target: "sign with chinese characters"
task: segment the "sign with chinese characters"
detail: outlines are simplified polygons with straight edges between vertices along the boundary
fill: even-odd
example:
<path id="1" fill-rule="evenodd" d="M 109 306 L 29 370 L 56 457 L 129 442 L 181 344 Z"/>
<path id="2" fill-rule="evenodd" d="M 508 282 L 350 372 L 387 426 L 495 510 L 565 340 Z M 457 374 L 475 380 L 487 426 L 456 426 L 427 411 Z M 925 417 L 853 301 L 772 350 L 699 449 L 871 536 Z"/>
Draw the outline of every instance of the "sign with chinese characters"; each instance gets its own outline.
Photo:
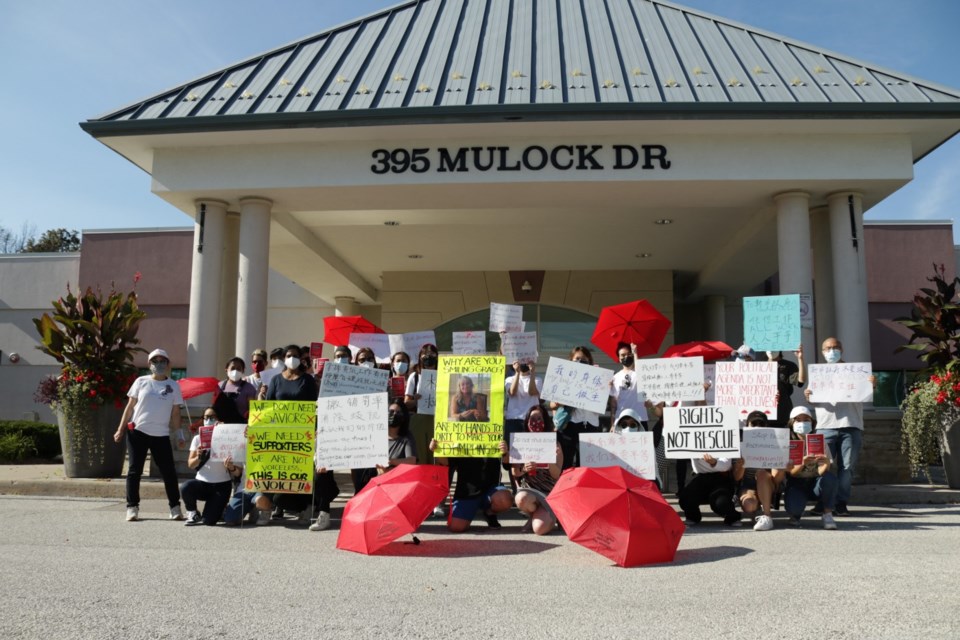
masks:
<path id="1" fill-rule="evenodd" d="M 705 399 L 703 357 L 686 357 L 636 360 L 634 367 L 637 378 L 637 387 L 644 390 L 653 402 L 701 401 Z"/>
<path id="2" fill-rule="evenodd" d="M 327 362 L 323 370 L 320 386 L 319 397 L 325 397 L 383 392 L 388 389 L 389 371 L 377 368 L 370 368 L 333 362 Z"/>
<path id="3" fill-rule="evenodd" d="M 582 467 L 599 467 L 618 466 L 637 476 L 650 480 L 656 480 L 656 459 L 653 442 L 653 433 L 646 432 L 636 433 L 584 433 L 580 435 L 580 462 Z"/>
<path id="4" fill-rule="evenodd" d="M 541 396 L 544 400 L 556 402 L 565 406 L 601 413 L 605 412 L 609 396 L 609 385 L 614 373 L 606 369 L 551 356 L 544 379 Z"/>
<path id="5" fill-rule="evenodd" d="M 388 401 L 387 392 L 379 393 L 319 398 L 317 402 L 317 442 L 316 465 L 329 469 L 346 469 L 369 468 L 387 464 L 389 459 L 388 422 Z"/>
<path id="6" fill-rule="evenodd" d="M 756 351 L 792 351 L 797 349 L 801 343 L 801 319 L 800 296 L 795 294 L 773 296 L 743 297 L 744 330 L 745 343 Z"/>
<path id="7" fill-rule="evenodd" d="M 849 363 L 841 362 L 833 364 L 813 364 L 808 366 L 808 387 L 811 391 L 810 402 L 814 403 L 861 402 L 873 402 L 872 363 Z"/>

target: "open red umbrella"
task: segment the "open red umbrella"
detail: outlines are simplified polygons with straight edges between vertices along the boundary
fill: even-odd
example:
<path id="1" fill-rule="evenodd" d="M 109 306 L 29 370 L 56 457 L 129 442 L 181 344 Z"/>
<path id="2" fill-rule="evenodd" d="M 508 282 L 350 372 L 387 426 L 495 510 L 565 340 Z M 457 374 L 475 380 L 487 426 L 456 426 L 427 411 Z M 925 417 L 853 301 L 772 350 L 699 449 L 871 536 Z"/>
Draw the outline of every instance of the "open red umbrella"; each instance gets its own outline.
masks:
<path id="1" fill-rule="evenodd" d="M 664 499 L 653 482 L 635 476 L 620 467 L 585 468 L 570 468 L 563 473 L 547 499 L 569 539 L 608 558 L 623 567 L 669 562 L 673 560 L 685 527 L 679 516 Z"/>
<path id="2" fill-rule="evenodd" d="M 182 396 L 185 400 L 207 393 L 217 391 L 219 382 L 216 378 L 210 377 L 199 377 L 197 378 L 184 378 L 177 381 L 180 387 Z"/>
<path id="3" fill-rule="evenodd" d="M 671 346 L 664 352 L 663 357 L 689 357 L 702 356 L 705 361 L 714 361 L 730 357 L 734 349 L 722 341 L 694 341 Z"/>
<path id="4" fill-rule="evenodd" d="M 415 531 L 426 518 L 449 492 L 448 472 L 446 467 L 435 465 L 417 465 L 401 464 L 384 474 L 375 477 L 362 490 L 349 500 L 345 508 L 336 547 L 340 549 L 366 554 L 371 554 L 404 535 Z"/>
<path id="5" fill-rule="evenodd" d="M 349 344 L 350 333 L 385 333 L 383 330 L 361 316 L 328 316 L 323 318 L 324 328 L 324 342 L 336 346 Z"/>
<path id="6" fill-rule="evenodd" d="M 658 351 L 672 322 L 651 305 L 646 299 L 603 308 L 590 342 L 617 361 L 617 343 L 637 344 L 637 356 L 651 355 Z"/>

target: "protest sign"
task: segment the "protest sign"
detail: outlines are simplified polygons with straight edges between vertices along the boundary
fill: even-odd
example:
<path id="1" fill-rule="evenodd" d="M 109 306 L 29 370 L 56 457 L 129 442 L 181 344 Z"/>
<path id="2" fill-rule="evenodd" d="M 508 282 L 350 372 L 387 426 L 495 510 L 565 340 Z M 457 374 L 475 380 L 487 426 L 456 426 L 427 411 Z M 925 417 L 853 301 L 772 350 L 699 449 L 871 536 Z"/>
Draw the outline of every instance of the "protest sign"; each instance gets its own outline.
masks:
<path id="1" fill-rule="evenodd" d="M 510 433 L 509 462 L 514 464 L 531 462 L 541 464 L 557 464 L 557 437 L 555 432 L 540 432 L 538 433 Z"/>
<path id="2" fill-rule="evenodd" d="M 396 376 L 389 378 L 388 388 L 391 400 L 398 400 L 402 402 L 405 395 L 406 385 L 406 379 L 402 376 Z"/>
<path id="3" fill-rule="evenodd" d="M 705 363 L 703 366 L 703 370 L 704 382 L 710 387 L 705 390 L 705 395 L 704 399 L 706 404 L 712 406 L 716 404 L 715 400 L 716 394 L 716 367 L 715 363 Z"/>
<path id="4" fill-rule="evenodd" d="M 634 368 L 637 381 L 637 388 L 643 390 L 653 402 L 702 401 L 705 397 L 703 371 L 703 357 L 685 357 L 639 360 L 635 361 Z"/>
<path id="5" fill-rule="evenodd" d="M 807 434 L 805 439 L 806 441 L 806 455 L 811 456 L 822 456 L 826 455 L 825 443 L 823 434 Z"/>
<path id="6" fill-rule="evenodd" d="M 388 387 L 389 371 L 383 369 L 362 367 L 358 366 L 333 362 L 326 362 L 321 379 L 319 397 L 327 397 L 385 392 Z"/>
<path id="7" fill-rule="evenodd" d="M 540 397 L 544 400 L 556 402 L 566 406 L 601 413 L 605 412 L 609 396 L 609 385 L 614 373 L 606 369 L 555 357 L 550 357 Z"/>
<path id="8" fill-rule="evenodd" d="M 419 374 L 418 392 L 420 396 L 417 402 L 417 413 L 431 415 L 435 415 L 437 399 L 436 397 L 437 389 L 437 371 L 424 369 Z"/>
<path id="9" fill-rule="evenodd" d="M 731 407 L 714 407 L 696 406 L 694 407 L 664 407 L 663 412 L 664 429 L 663 434 L 666 459 L 700 458 L 705 452 L 717 457 L 738 457 L 740 452 L 738 411 Z"/>
<path id="10" fill-rule="evenodd" d="M 639 432 L 637 433 L 584 433 L 580 435 L 580 464 L 584 467 L 599 467 L 618 466 L 637 476 L 650 480 L 656 480 L 656 459 L 653 443 L 653 432 Z"/>
<path id="11" fill-rule="evenodd" d="M 789 440 L 789 460 L 792 465 L 800 465 L 803 463 L 804 451 L 804 442 L 800 440 Z"/>
<path id="12" fill-rule="evenodd" d="M 801 320 L 800 297 L 797 293 L 787 295 L 748 297 L 743 297 L 744 332 L 745 342 L 756 351 L 765 351 L 796 350 L 801 342 Z"/>
<path id="13" fill-rule="evenodd" d="M 500 457 L 499 443 L 503 438 L 504 379 L 506 362 L 503 356 L 440 356 L 436 382 L 436 401 L 435 438 L 438 447 L 433 454 L 437 457 Z"/>
<path id="14" fill-rule="evenodd" d="M 740 456 L 744 461 L 744 467 L 754 469 L 782 469 L 786 467 L 789 461 L 789 431 L 781 428 L 754 427 L 744 429 L 741 435 Z"/>
<path id="15" fill-rule="evenodd" d="M 311 342 L 310 347 L 310 356 L 312 359 L 323 358 L 323 342 Z"/>
<path id="16" fill-rule="evenodd" d="M 511 364 L 518 361 L 522 363 L 535 363 L 538 356 L 537 341 L 537 334 L 534 332 L 522 332 L 518 333 L 507 333 L 502 336 L 502 351 L 507 363 Z"/>
<path id="17" fill-rule="evenodd" d="M 307 401 L 269 401 L 251 400 L 249 406 L 248 425 L 253 426 L 315 426 L 315 402 Z"/>
<path id="18" fill-rule="evenodd" d="M 315 403 L 295 401 L 251 401 L 246 437 L 247 441 L 245 461 L 247 481 L 246 490 L 272 493 L 312 493 L 315 426 Z"/>
<path id="19" fill-rule="evenodd" d="M 873 384 L 870 380 L 872 374 L 872 363 L 848 363 L 842 362 L 834 364 L 813 364 L 808 366 L 808 387 L 811 391 L 810 402 L 817 403 L 860 402 L 873 402 Z"/>
<path id="20" fill-rule="evenodd" d="M 486 353 L 486 333 L 482 331 L 468 331 L 464 332 L 452 332 L 452 349 L 454 354 L 461 355 L 478 355 Z"/>
<path id="21" fill-rule="evenodd" d="M 317 442 L 316 465 L 329 469 L 345 469 L 368 468 L 387 464 L 389 459 L 388 424 L 388 409 L 389 403 L 386 392 L 321 398 L 317 401 Z"/>
<path id="22" fill-rule="evenodd" d="M 198 430 L 199 440 L 199 449 L 210 449 L 212 436 L 215 426 L 200 426 Z"/>
<path id="23" fill-rule="evenodd" d="M 389 362 L 390 358 L 392 354 L 388 334 L 366 333 L 350 333 L 349 344 L 355 358 L 359 349 L 364 348 L 368 348 L 372 350 L 378 362 L 382 363 Z"/>
<path id="24" fill-rule="evenodd" d="M 210 460 L 221 461 L 230 458 L 237 464 L 243 464 L 246 457 L 246 433 L 247 425 L 241 424 L 218 424 L 213 432 L 210 447 Z"/>
<path id="25" fill-rule="evenodd" d="M 323 371 L 325 366 L 329 359 L 325 358 L 312 358 L 313 374 L 318 377 L 322 378 Z"/>
<path id="26" fill-rule="evenodd" d="M 745 418 L 748 413 L 755 410 L 763 411 L 771 419 L 777 418 L 777 362 L 768 362 L 735 361 L 737 362 L 716 362 L 715 395 L 715 406 L 735 408 L 739 418 Z"/>
<path id="27" fill-rule="evenodd" d="M 436 338 L 433 330 L 425 331 L 411 332 L 400 334 L 392 334 L 388 335 L 390 356 L 399 352 L 404 352 L 409 356 L 412 364 L 416 364 L 421 348 L 427 344 L 436 345 Z"/>
<path id="28" fill-rule="evenodd" d="M 516 305 L 502 304 L 490 302 L 490 314 L 489 331 L 500 333 L 503 332 L 522 332 L 524 328 L 524 324 L 522 320 L 522 306 Z"/>

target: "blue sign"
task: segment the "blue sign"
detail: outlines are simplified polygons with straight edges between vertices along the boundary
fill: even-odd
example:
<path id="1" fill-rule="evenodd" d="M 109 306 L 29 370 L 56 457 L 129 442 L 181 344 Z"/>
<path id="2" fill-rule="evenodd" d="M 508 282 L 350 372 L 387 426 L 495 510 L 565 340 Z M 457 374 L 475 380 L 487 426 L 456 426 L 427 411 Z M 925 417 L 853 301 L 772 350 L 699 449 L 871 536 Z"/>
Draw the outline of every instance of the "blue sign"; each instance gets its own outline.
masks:
<path id="1" fill-rule="evenodd" d="M 800 298 L 799 294 L 790 294 L 777 296 L 743 297 L 744 329 L 745 343 L 756 351 L 794 351 L 799 348 L 801 341 L 801 329 Z"/>

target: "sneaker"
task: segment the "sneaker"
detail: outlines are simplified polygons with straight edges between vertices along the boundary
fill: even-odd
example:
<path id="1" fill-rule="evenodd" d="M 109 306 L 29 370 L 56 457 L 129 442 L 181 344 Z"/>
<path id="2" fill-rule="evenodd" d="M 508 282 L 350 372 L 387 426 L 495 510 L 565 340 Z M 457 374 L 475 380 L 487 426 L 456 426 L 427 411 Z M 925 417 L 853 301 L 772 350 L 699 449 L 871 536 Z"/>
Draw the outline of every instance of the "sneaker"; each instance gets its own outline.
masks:
<path id="1" fill-rule="evenodd" d="M 686 518 L 684 522 L 687 527 L 695 526 L 695 525 L 699 524 L 700 521 L 689 518 Z"/>
<path id="2" fill-rule="evenodd" d="M 267 510 L 258 510 L 257 515 L 256 524 L 259 526 L 263 526 L 269 524 L 271 520 L 271 512 Z"/>
<path id="3" fill-rule="evenodd" d="M 791 516 L 789 519 L 788 524 L 793 527 L 800 527 L 801 523 L 800 518 L 795 516 Z"/>
<path id="4" fill-rule="evenodd" d="M 445 518 L 446 514 L 442 506 L 438 505 L 433 510 L 433 516 L 437 518 Z"/>
<path id="5" fill-rule="evenodd" d="M 170 508 L 170 514 L 169 516 L 170 520 L 180 521 L 184 520 L 184 516 L 182 511 L 180 505 L 178 505 Z"/>
<path id="6" fill-rule="evenodd" d="M 756 518 L 756 523 L 753 527 L 755 531 L 766 531 L 774 529 L 773 519 L 765 515 L 761 515 Z"/>
<path id="7" fill-rule="evenodd" d="M 310 531 L 320 531 L 328 529 L 331 524 L 331 517 L 329 513 L 324 511 L 320 511 L 316 520 L 309 528 Z"/>
<path id="8" fill-rule="evenodd" d="M 139 507 L 127 507 L 126 512 L 126 521 L 131 522 L 139 520 Z"/>
<path id="9" fill-rule="evenodd" d="M 824 513 L 822 516 L 823 528 L 827 530 L 836 530 L 837 526 L 832 514 Z"/>
<path id="10" fill-rule="evenodd" d="M 202 524 L 202 519 L 200 514 L 196 511 L 188 511 L 186 517 L 185 526 L 193 526 Z"/>
<path id="11" fill-rule="evenodd" d="M 852 516 L 848 508 L 847 503 L 843 502 L 837 502 L 835 509 L 833 510 L 833 514 L 837 516 L 847 517 Z"/>
<path id="12" fill-rule="evenodd" d="M 742 528 L 743 525 L 741 520 L 737 519 L 732 521 L 726 522 L 725 520 L 725 524 L 730 527 L 737 528 Z"/>
<path id="13" fill-rule="evenodd" d="M 311 506 L 298 513 L 298 524 L 309 525 L 312 517 L 312 506 Z"/>
<path id="14" fill-rule="evenodd" d="M 725 517 L 724 522 L 725 525 L 735 527 L 742 527 L 742 516 L 738 513 L 730 516 Z"/>
<path id="15" fill-rule="evenodd" d="M 818 504 L 809 510 L 809 514 L 815 516 L 822 516 L 823 514 L 823 508 L 822 506 Z"/>
<path id="16" fill-rule="evenodd" d="M 276 507 L 273 512 L 271 518 L 275 520 L 280 520 L 284 518 L 285 514 L 284 509 Z"/>
<path id="17" fill-rule="evenodd" d="M 496 515 L 491 513 L 485 514 L 485 519 L 489 529 L 501 529 L 502 526 L 498 519 Z"/>

